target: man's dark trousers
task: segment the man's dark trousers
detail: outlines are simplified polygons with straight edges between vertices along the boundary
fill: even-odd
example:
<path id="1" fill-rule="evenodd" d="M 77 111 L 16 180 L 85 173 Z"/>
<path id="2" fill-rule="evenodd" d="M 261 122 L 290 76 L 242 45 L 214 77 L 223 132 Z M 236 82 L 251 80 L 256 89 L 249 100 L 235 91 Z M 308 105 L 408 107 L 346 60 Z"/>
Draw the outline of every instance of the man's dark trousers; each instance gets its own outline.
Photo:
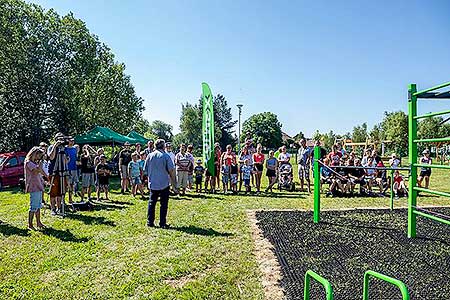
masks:
<path id="1" fill-rule="evenodd" d="M 169 194 L 169 187 L 166 188 L 162 190 L 151 190 L 150 193 L 150 200 L 148 206 L 147 225 L 154 225 L 156 204 L 158 200 L 159 197 L 160 201 L 160 221 L 159 225 L 161 226 L 165 226 L 166 224 L 166 220 L 168 208 Z"/>

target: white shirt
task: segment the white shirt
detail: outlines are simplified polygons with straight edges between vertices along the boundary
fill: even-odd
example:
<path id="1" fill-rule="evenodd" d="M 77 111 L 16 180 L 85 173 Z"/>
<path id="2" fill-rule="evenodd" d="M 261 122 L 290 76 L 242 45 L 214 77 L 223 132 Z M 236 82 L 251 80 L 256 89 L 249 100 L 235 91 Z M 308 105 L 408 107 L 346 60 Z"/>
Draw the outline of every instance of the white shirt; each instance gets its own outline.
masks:
<path id="1" fill-rule="evenodd" d="M 170 157 L 174 165 L 175 165 L 175 154 L 172 152 L 166 152 Z"/>
<path id="2" fill-rule="evenodd" d="M 285 162 L 289 162 L 291 156 L 290 154 L 286 152 L 287 153 L 280 153 L 278 157 L 278 160 L 281 161 Z"/>

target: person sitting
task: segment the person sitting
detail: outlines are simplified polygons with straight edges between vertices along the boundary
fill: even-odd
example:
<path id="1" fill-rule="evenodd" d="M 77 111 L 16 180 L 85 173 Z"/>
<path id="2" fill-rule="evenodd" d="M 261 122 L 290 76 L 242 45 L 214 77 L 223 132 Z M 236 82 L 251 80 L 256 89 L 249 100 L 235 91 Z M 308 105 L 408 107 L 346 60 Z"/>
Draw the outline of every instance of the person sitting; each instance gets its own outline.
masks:
<path id="1" fill-rule="evenodd" d="M 320 171 L 321 182 L 321 186 L 322 188 L 322 184 L 327 184 L 331 185 L 332 183 L 332 170 L 328 167 L 329 163 L 329 159 L 327 158 L 326 157 L 323 161 L 324 164 L 321 166 Z"/>
<path id="2" fill-rule="evenodd" d="M 375 179 L 376 171 L 374 168 L 376 166 L 373 161 L 373 159 L 372 157 L 368 157 L 367 161 L 367 165 L 364 167 L 369 167 L 365 170 L 366 174 L 365 178 L 366 180 L 368 189 L 371 193 L 372 190 L 372 187 L 376 181 Z"/>
<path id="3" fill-rule="evenodd" d="M 407 194 L 407 189 L 402 175 L 400 174 L 398 170 L 396 170 L 394 174 L 393 182 L 394 180 L 393 187 L 393 191 L 396 199 L 398 199 L 400 195 L 401 196 L 406 196 Z"/>
<path id="4" fill-rule="evenodd" d="M 400 167 L 401 162 L 400 159 L 398 159 L 395 153 L 392 153 L 391 158 L 389 161 L 389 166 L 390 164 L 391 168 L 396 168 Z"/>
<path id="5" fill-rule="evenodd" d="M 328 159 L 330 160 L 330 165 L 333 166 L 338 166 L 340 165 L 340 161 L 343 155 L 342 156 L 342 152 L 339 151 L 337 143 L 332 146 L 332 153 L 331 151 L 328 155 Z"/>
<path id="6" fill-rule="evenodd" d="M 355 169 L 351 169 L 351 171 L 349 174 L 350 179 L 353 185 L 352 193 L 355 187 L 358 183 L 360 186 L 360 194 L 362 193 L 365 187 L 366 183 L 364 179 L 366 174 L 364 169 L 362 168 L 353 168 Z M 360 159 L 356 158 L 354 161 L 354 166 L 357 167 L 362 167 Z"/>
<path id="7" fill-rule="evenodd" d="M 380 195 L 383 195 L 386 190 L 386 188 L 390 186 L 388 183 L 386 174 L 386 170 L 381 169 L 376 169 L 375 171 L 375 175 L 376 179 L 375 180 L 380 190 Z M 375 156 L 375 160 L 376 166 L 378 168 L 385 168 L 384 164 L 379 156 Z"/>

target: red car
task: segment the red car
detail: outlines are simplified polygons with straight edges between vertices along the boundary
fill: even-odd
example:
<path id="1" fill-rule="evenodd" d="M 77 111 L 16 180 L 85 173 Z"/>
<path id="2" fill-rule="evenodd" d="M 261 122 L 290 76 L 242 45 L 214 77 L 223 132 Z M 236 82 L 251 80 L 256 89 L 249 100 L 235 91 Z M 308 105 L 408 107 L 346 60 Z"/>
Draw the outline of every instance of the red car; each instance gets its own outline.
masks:
<path id="1" fill-rule="evenodd" d="M 19 185 L 19 180 L 24 177 L 24 161 L 26 156 L 26 152 L 13 152 L 7 153 L 0 154 L 0 192 L 4 186 L 15 186 Z"/>

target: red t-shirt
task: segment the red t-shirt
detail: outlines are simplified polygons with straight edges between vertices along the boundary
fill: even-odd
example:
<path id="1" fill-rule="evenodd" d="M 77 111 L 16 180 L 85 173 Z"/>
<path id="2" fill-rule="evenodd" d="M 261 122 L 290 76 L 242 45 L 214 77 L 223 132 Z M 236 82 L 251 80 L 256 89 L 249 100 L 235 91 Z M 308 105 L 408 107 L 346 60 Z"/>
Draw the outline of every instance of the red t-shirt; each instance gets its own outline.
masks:
<path id="1" fill-rule="evenodd" d="M 340 158 L 342 157 L 342 153 L 340 152 L 333 152 L 329 153 L 328 157 L 330 161 L 330 165 L 333 166 L 339 166 L 340 164 Z"/>
<path id="2" fill-rule="evenodd" d="M 264 154 L 260 153 L 254 153 L 253 155 L 253 159 L 254 163 L 261 164 L 262 164 L 265 158 Z"/>

